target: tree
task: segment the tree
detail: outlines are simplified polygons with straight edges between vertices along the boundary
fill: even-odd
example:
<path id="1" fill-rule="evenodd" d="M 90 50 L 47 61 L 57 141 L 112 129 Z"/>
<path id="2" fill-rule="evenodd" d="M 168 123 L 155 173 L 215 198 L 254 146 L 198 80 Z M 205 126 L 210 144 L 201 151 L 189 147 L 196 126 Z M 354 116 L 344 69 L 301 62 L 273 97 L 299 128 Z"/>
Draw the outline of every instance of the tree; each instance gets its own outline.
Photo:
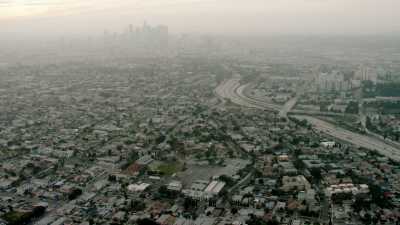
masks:
<path id="1" fill-rule="evenodd" d="M 384 193 L 382 189 L 379 185 L 373 184 L 369 184 L 369 186 L 371 197 L 372 203 L 374 203 L 379 206 L 384 208 L 388 208 L 392 207 L 392 206 L 389 200 L 386 198 L 385 197 L 383 193 Z"/>
<path id="2" fill-rule="evenodd" d="M 199 153 L 195 155 L 195 157 L 198 161 L 199 160 L 203 157 L 202 154 L 203 153 Z"/>
<path id="3" fill-rule="evenodd" d="M 134 141 L 130 139 L 128 139 L 124 141 L 125 146 L 126 145 L 130 145 L 134 143 Z"/>
<path id="4" fill-rule="evenodd" d="M 234 152 L 230 149 L 229 148 L 228 153 L 229 158 L 233 158 L 234 156 Z"/>
<path id="5" fill-rule="evenodd" d="M 165 185 L 162 185 L 158 190 L 158 195 L 159 193 L 160 197 L 165 198 L 173 199 L 177 197 L 178 193 L 179 192 L 172 191 L 168 189 Z"/>
<path id="6" fill-rule="evenodd" d="M 73 200 L 77 198 L 78 196 L 82 194 L 82 190 L 78 188 L 73 188 L 69 194 L 68 193 L 68 198 L 69 200 Z"/>
<path id="7" fill-rule="evenodd" d="M 167 136 L 161 135 L 159 136 L 158 136 L 156 140 L 156 144 L 159 144 L 165 141 L 166 137 Z"/>
<path id="8" fill-rule="evenodd" d="M 352 205 L 352 206 L 354 209 L 354 211 L 358 213 L 359 212 L 363 209 L 370 209 L 370 203 L 372 202 L 368 201 L 364 200 L 366 199 L 360 198 L 356 198 L 356 199 Z"/>
<path id="9" fill-rule="evenodd" d="M 212 150 L 211 149 L 205 152 L 206 159 L 207 158 L 211 158 L 212 154 Z"/>
<path id="10" fill-rule="evenodd" d="M 359 113 L 359 106 L 358 102 L 354 101 L 351 101 L 347 106 L 345 110 L 346 113 L 357 114 Z"/>
<path id="11" fill-rule="evenodd" d="M 2 215 L 1 218 L 8 222 L 6 223 L 10 225 L 15 225 L 28 224 L 31 220 L 33 217 L 33 213 L 31 212 L 23 212 L 15 211 L 11 211 Z"/>
<path id="12" fill-rule="evenodd" d="M 136 212 L 140 211 L 144 211 L 142 210 L 146 209 L 146 204 L 144 202 L 136 200 L 131 200 L 130 204 L 130 208 L 134 211 Z"/>
<path id="13" fill-rule="evenodd" d="M 226 175 L 222 175 L 219 177 L 219 181 L 220 180 L 226 183 L 227 186 L 232 186 L 234 184 L 234 180 L 230 177 Z"/>
<path id="14" fill-rule="evenodd" d="M 41 206 L 37 206 L 31 211 L 23 212 L 11 210 L 8 212 L 4 214 L 3 214 L 1 218 L 8 222 L 8 224 L 13 225 L 27 224 L 31 222 L 32 219 L 37 218 L 41 216 L 45 213 L 46 209 L 45 207 Z"/>
<path id="15" fill-rule="evenodd" d="M 249 225 L 267 225 L 267 223 L 260 218 L 255 216 L 256 215 L 251 214 L 250 217 L 250 219 L 246 221 L 246 224 Z"/>
<path id="16" fill-rule="evenodd" d="M 153 220 L 148 218 L 143 218 L 145 219 L 139 219 L 137 222 L 138 225 L 159 225 L 158 223 Z"/>
<path id="17" fill-rule="evenodd" d="M 316 183 L 319 183 L 322 179 L 321 169 L 317 168 L 312 168 L 310 171 L 311 174 Z"/>
<path id="18" fill-rule="evenodd" d="M 236 214 L 238 213 L 238 209 L 236 208 L 231 208 L 231 214 L 235 215 Z"/>
<path id="19" fill-rule="evenodd" d="M 293 165 L 297 168 L 295 169 L 301 170 L 305 169 L 305 165 L 302 160 L 298 159 L 296 159 L 293 164 L 295 164 Z"/>
<path id="20" fill-rule="evenodd" d="M 396 97 L 400 96 L 400 83 L 380 83 L 376 85 L 376 93 L 380 96 L 387 96 L 391 97 L 392 96 Z"/>
<path id="21" fill-rule="evenodd" d="M 188 210 L 195 209 L 197 205 L 196 200 L 191 199 L 189 198 L 185 198 L 184 201 L 184 205 L 183 203 L 184 209 L 188 211 Z"/>
<path id="22" fill-rule="evenodd" d="M 266 222 L 262 219 L 258 217 L 254 216 L 256 215 L 251 214 L 250 217 L 250 219 L 245 222 L 249 225 L 279 225 L 280 223 L 274 219 L 270 220 Z"/>
<path id="23" fill-rule="evenodd" d="M 109 174 L 108 181 L 112 182 L 116 182 L 117 178 L 116 180 L 116 176 L 111 174 L 110 176 Z"/>
<path id="24" fill-rule="evenodd" d="M 37 218 L 41 216 L 45 213 L 46 209 L 46 207 L 42 206 L 37 206 L 33 209 L 32 214 L 32 216 Z"/>
<path id="25" fill-rule="evenodd" d="M 328 107 L 329 103 L 323 102 L 321 102 L 319 106 L 321 112 L 326 111 L 328 111 Z"/>
<path id="26" fill-rule="evenodd" d="M 366 128 L 370 130 L 374 130 L 375 128 L 372 123 L 371 120 L 371 119 L 368 115 L 366 118 Z"/>
<path id="27" fill-rule="evenodd" d="M 301 149 L 297 148 L 296 149 L 295 148 L 293 153 L 295 157 L 297 157 L 302 153 Z"/>

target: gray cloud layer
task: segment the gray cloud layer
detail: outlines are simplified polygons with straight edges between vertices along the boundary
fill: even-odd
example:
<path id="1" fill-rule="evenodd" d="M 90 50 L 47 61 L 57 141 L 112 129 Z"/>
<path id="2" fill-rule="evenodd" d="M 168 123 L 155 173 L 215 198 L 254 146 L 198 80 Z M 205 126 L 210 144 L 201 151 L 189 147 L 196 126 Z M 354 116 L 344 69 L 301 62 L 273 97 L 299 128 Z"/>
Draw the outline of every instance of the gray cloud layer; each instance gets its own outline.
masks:
<path id="1" fill-rule="evenodd" d="M 59 34 L 100 32 L 104 29 L 119 30 L 128 23 L 139 24 L 145 20 L 154 23 L 162 23 L 170 25 L 172 32 L 185 32 L 231 34 L 387 34 L 400 33 L 400 15 L 397 11 L 400 7 L 400 0 L 201 0 L 84 0 L 28 0 L 22 1 L 0 0 L 0 11 L 16 5 L 35 8 L 46 7 L 46 12 L 17 19 L 0 20 L 0 24 L 4 32 L 25 33 L 39 32 Z"/>

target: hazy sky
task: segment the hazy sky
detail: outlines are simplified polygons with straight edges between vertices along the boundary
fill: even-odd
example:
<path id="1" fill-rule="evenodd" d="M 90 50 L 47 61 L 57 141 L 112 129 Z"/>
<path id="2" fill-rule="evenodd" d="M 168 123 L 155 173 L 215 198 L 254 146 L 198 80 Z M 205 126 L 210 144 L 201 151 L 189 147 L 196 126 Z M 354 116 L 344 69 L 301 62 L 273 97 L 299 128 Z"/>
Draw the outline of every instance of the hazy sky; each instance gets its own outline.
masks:
<path id="1" fill-rule="evenodd" d="M 193 33 L 242 34 L 379 34 L 400 34 L 400 0 L 0 0 L 0 33 L 19 35 L 44 33 L 48 34 L 52 33 L 58 35 L 99 33 L 106 29 L 113 31 L 122 31 L 123 27 L 131 23 L 137 25 L 146 20 L 151 24 L 168 24 L 172 33 L 180 33 L 184 32 Z"/>

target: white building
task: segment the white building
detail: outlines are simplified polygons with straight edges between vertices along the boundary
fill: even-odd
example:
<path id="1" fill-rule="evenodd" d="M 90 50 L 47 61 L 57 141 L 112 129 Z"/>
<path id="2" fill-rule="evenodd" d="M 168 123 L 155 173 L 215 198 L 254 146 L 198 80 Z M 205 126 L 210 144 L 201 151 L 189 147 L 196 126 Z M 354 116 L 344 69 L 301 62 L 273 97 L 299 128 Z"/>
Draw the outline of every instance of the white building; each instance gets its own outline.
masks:
<path id="1" fill-rule="evenodd" d="M 332 185 L 327 188 L 325 192 L 326 196 L 330 197 L 331 196 L 335 194 L 346 193 L 351 193 L 354 195 L 360 194 L 367 193 L 369 192 L 369 188 L 368 185 L 365 184 L 355 185 L 351 183 L 346 183 L 342 184 Z"/>
<path id="2" fill-rule="evenodd" d="M 127 188 L 129 191 L 134 192 L 142 192 L 146 190 L 150 185 L 151 184 L 143 183 L 139 183 L 135 184 L 130 184 Z"/>
<path id="3" fill-rule="evenodd" d="M 332 141 L 323 141 L 325 142 L 321 142 L 321 146 L 322 146 L 326 148 L 333 148 L 334 147 L 336 143 Z"/>
<path id="4" fill-rule="evenodd" d="M 350 89 L 351 89 L 351 82 L 349 81 L 345 81 L 344 76 L 343 74 L 337 71 L 333 71 L 332 73 L 323 73 L 319 74 L 317 81 L 317 87 L 320 92 L 341 91 L 346 91 Z"/>
<path id="5" fill-rule="evenodd" d="M 294 176 L 288 177 L 290 176 L 284 176 L 282 179 L 282 185 L 281 189 L 285 191 L 296 190 L 300 191 L 305 190 L 309 190 L 311 187 L 310 183 L 308 181 L 303 175 L 298 175 L 300 176 Z"/>
<path id="6" fill-rule="evenodd" d="M 217 195 L 221 192 L 225 185 L 225 182 L 217 181 L 212 181 L 207 187 L 205 190 L 206 193 L 211 193 L 209 194 Z"/>
<path id="7" fill-rule="evenodd" d="M 180 192 L 181 191 L 183 187 L 182 182 L 178 181 L 173 181 L 169 183 L 167 187 L 167 189 L 172 191 L 176 191 Z"/>

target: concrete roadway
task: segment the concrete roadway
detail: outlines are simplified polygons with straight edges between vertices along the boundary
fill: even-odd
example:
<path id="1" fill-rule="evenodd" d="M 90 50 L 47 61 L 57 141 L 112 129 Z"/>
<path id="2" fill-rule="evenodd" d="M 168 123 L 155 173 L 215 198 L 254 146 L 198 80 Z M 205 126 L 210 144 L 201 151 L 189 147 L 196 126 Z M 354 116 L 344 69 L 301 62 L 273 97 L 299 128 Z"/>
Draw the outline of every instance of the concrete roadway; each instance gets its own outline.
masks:
<path id="1" fill-rule="evenodd" d="M 294 116 L 299 119 L 305 119 L 312 124 L 315 129 L 319 131 L 327 134 L 333 137 L 353 144 L 357 146 L 377 151 L 383 155 L 396 161 L 400 161 L 400 149 L 386 143 L 375 137 L 368 136 L 349 131 L 345 129 L 319 119 L 309 116 L 301 116 Z M 243 94 L 243 90 L 247 87 L 248 84 L 244 85 L 240 85 L 239 80 L 241 79 L 231 79 L 224 82 L 216 88 L 216 93 L 219 97 L 230 99 L 234 103 L 242 106 L 277 112 L 283 115 L 286 115 L 292 106 L 293 102 L 289 103 L 282 111 L 282 106 L 280 106 L 247 97 Z"/>
<path id="2" fill-rule="evenodd" d="M 285 104 L 280 111 L 279 114 L 280 117 L 287 117 L 287 113 L 291 111 L 294 106 L 296 105 L 298 98 L 297 96 L 293 98 L 286 102 Z"/>
<path id="3" fill-rule="evenodd" d="M 241 86 L 239 82 L 239 79 L 230 79 L 230 80 L 223 82 L 222 85 L 218 86 L 216 90 L 216 94 L 223 98 L 229 99 L 232 102 L 236 104 L 248 107 L 255 108 L 263 109 L 266 107 L 257 105 L 258 104 L 251 103 L 253 100 L 246 98 L 248 97 L 237 95 L 236 93 L 237 89 Z"/>
<path id="4" fill-rule="evenodd" d="M 319 119 L 308 116 L 295 116 L 299 120 L 305 119 L 312 124 L 314 128 L 329 135 L 339 139 L 353 144 L 357 146 L 378 151 L 383 155 L 396 161 L 400 161 L 400 150 L 392 146 L 387 144 L 376 138 L 364 135 L 349 131 L 345 129 L 334 125 Z"/>
<path id="5" fill-rule="evenodd" d="M 269 111 L 277 112 L 285 118 L 288 113 L 293 114 L 309 115 L 322 116 L 343 116 L 343 113 L 325 112 L 316 111 L 296 110 L 291 110 L 295 105 L 297 101 L 297 97 L 292 99 L 282 107 L 282 106 L 276 104 L 265 102 L 265 100 L 261 98 L 257 97 L 247 97 L 245 89 L 251 88 L 251 84 L 240 85 L 239 78 L 234 78 L 236 79 L 231 79 L 224 82 L 216 88 L 215 92 L 218 97 L 223 101 L 226 99 L 230 99 L 234 103 L 248 107 L 261 109 Z"/>

